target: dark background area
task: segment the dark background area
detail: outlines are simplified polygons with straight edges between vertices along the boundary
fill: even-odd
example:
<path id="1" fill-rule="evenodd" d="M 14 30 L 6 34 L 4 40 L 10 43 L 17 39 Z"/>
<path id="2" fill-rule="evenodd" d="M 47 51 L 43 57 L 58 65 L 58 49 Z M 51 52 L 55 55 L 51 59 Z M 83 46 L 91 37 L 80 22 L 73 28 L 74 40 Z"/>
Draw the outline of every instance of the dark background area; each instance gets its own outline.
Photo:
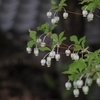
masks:
<path id="1" fill-rule="evenodd" d="M 29 54 L 28 55 L 26 51 L 27 43 L 30 39 L 29 36 L 28 29 L 33 29 L 35 30 L 37 26 L 42 24 L 46 22 L 50 23 L 50 19 L 47 18 L 46 13 L 50 9 L 51 5 L 50 0 L 0 0 L 0 100 L 68 100 L 73 100 L 75 99 L 72 93 L 72 91 L 66 91 L 64 85 L 67 80 L 67 76 L 66 75 L 62 75 L 61 72 L 68 67 L 69 59 L 62 55 L 60 62 L 56 63 L 55 59 L 52 63 L 52 65 L 50 68 L 44 67 L 40 65 L 40 61 L 43 56 L 46 53 L 42 53 L 38 56 L 40 57 L 35 57 L 33 53 Z M 86 35 L 87 39 L 87 45 L 89 45 L 91 50 L 95 50 L 99 48 L 100 48 L 100 18 L 99 18 L 95 16 L 93 21 L 91 22 L 87 22 L 87 19 L 82 17 L 81 15 L 77 15 L 70 13 L 68 18 L 69 19 L 65 20 L 62 18 L 62 11 L 59 15 L 61 20 L 60 21 L 57 28 L 54 31 L 58 33 L 66 29 L 65 34 L 67 38 L 66 43 L 70 44 L 69 39 L 70 36 L 74 34 L 78 36 L 79 37 Z M 79 97 L 77 100 L 99 100 L 99 96 L 100 88 L 96 86 L 94 83 L 88 96 L 84 96 L 82 92 Z M 81 13 L 81 6 L 77 4 L 80 1 L 76 0 L 66 0 L 67 5 L 69 6 L 65 8 L 69 11 Z M 100 15 L 100 11 L 96 9 L 96 14 Z M 46 41 L 49 42 L 51 41 Z"/>

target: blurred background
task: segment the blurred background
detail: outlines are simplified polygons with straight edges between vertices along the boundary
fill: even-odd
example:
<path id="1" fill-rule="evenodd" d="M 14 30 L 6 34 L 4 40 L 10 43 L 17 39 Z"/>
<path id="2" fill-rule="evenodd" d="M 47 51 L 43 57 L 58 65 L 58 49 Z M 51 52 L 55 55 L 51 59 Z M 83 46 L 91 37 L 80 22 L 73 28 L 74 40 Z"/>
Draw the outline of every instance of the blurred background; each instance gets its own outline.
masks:
<path id="1" fill-rule="evenodd" d="M 72 90 L 67 92 L 64 86 L 65 82 L 68 80 L 66 75 L 62 75 L 61 72 L 68 68 L 68 65 L 70 62 L 69 58 L 68 58 L 63 55 L 62 54 L 61 59 L 58 63 L 54 60 L 52 63 L 52 65 L 50 68 L 44 67 L 40 65 L 40 60 L 45 54 L 46 53 L 41 53 L 39 57 L 34 57 L 33 53 L 31 54 L 27 54 L 26 49 L 27 43 L 30 39 L 29 36 L 28 29 L 35 30 L 37 26 L 38 26 L 46 22 L 50 23 L 50 19 L 47 18 L 46 13 L 50 9 L 51 5 L 51 4 L 50 0 L 0 0 L 0 100 L 73 100 L 76 98 L 74 98 Z M 77 15 L 70 13 L 68 18 L 69 19 L 65 20 L 62 18 L 62 13 L 63 12 L 59 13 L 60 19 L 58 26 L 54 31 L 58 33 L 58 34 L 62 31 L 66 29 L 65 34 L 67 38 L 66 43 L 70 44 L 69 39 L 70 36 L 74 34 L 78 36 L 79 37 L 86 35 L 87 39 L 87 45 L 89 45 L 91 50 L 95 50 L 99 48 L 100 48 L 100 18 L 95 16 L 93 21 L 91 22 L 87 22 L 87 19 L 82 17 L 81 15 Z M 78 100 L 100 100 L 99 94 L 100 90 L 100 88 L 94 83 L 91 87 L 88 96 L 84 96 L 81 92 L 79 98 L 76 99 Z M 80 1 L 76 0 L 66 0 L 67 5 L 69 6 L 65 8 L 69 11 L 81 13 L 81 6 L 77 4 Z M 96 14 L 100 15 L 100 10 L 96 10 Z M 51 41 L 47 40 L 48 44 Z M 54 1 L 59 2 L 59 0 Z"/>

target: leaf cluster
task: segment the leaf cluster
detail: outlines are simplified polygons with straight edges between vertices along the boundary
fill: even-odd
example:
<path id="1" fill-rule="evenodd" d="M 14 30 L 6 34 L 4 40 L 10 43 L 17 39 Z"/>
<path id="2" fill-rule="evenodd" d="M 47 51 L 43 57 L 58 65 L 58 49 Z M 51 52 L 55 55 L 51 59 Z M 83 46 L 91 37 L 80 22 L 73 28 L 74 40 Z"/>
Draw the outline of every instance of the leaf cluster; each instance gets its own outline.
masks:
<path id="1" fill-rule="evenodd" d="M 100 0 L 83 0 L 78 4 L 82 4 L 83 6 L 82 5 L 82 10 L 87 10 L 92 11 L 90 10 L 94 11 L 95 9 L 100 7 Z"/>
<path id="2" fill-rule="evenodd" d="M 81 38 L 78 40 L 77 36 L 74 35 L 70 37 L 70 41 L 74 42 L 74 51 L 84 50 L 85 48 L 86 37 L 85 36 Z"/>
<path id="3" fill-rule="evenodd" d="M 62 6 L 63 7 L 68 5 L 64 2 L 67 0 L 61 0 L 58 6 L 56 2 L 54 1 L 56 0 L 51 0 L 52 6 L 51 5 L 51 10 L 59 10 L 57 11 L 61 10 Z"/>
<path id="4" fill-rule="evenodd" d="M 58 35 L 55 33 L 51 35 L 51 39 L 53 39 L 52 46 L 52 48 L 56 45 L 59 47 L 62 43 L 65 39 L 66 41 L 66 37 L 64 35 L 64 31 L 62 32 Z"/>
<path id="5" fill-rule="evenodd" d="M 37 27 L 37 30 L 42 31 L 46 34 L 49 34 L 47 33 L 52 32 L 52 30 L 54 30 L 57 25 L 55 24 L 50 27 L 50 26 L 47 22 L 41 25 L 42 26 Z"/>
<path id="6" fill-rule="evenodd" d="M 79 79 L 81 75 L 83 75 L 87 77 L 89 75 L 91 77 L 93 77 L 93 80 L 96 80 L 98 76 L 97 72 L 98 73 L 100 74 L 100 67 L 96 68 L 96 66 L 100 65 L 100 49 L 92 53 L 87 54 L 86 53 L 84 57 L 86 58 L 82 59 L 84 58 L 80 58 L 79 60 L 73 62 L 69 65 L 69 69 L 68 70 L 63 72 L 63 74 L 68 74 L 69 75 L 68 78 L 73 81 L 78 80 Z"/>
<path id="7" fill-rule="evenodd" d="M 83 59 L 78 59 L 80 60 L 75 61 L 69 65 L 69 70 L 63 72 L 63 74 L 69 74 L 69 76 L 68 76 L 70 80 L 74 81 L 78 79 L 79 79 L 79 78 L 87 67 L 87 66 Z"/>
<path id="8" fill-rule="evenodd" d="M 29 30 L 29 35 L 31 39 L 27 44 L 27 46 L 31 48 L 35 43 L 36 45 L 36 36 L 37 32 L 35 31 Z"/>

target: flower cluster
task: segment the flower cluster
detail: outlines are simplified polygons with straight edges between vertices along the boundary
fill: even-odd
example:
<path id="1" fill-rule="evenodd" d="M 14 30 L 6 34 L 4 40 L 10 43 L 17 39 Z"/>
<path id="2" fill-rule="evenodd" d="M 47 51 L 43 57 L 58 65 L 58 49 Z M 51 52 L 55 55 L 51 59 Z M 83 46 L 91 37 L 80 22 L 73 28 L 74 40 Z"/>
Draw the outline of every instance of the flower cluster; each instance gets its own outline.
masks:
<path id="1" fill-rule="evenodd" d="M 73 88 L 73 93 L 75 97 L 78 97 L 80 93 L 79 90 L 81 87 L 83 92 L 86 96 L 88 94 L 89 90 L 89 85 L 90 87 L 93 81 L 93 79 L 89 77 L 87 79 L 86 77 L 85 84 L 84 83 L 82 79 L 79 79 L 75 81 L 73 81 L 73 85 L 74 89 Z M 72 83 L 69 81 L 65 83 L 65 86 L 67 90 L 70 90 L 72 86 Z M 100 85 L 100 78 L 99 76 L 96 80 L 96 82 L 98 85 L 99 87 Z"/>
<path id="2" fill-rule="evenodd" d="M 83 10 L 82 13 L 83 17 L 87 17 L 87 19 L 89 22 L 93 20 L 94 14 L 91 12 L 87 13 L 89 12 L 87 10 Z"/>
<path id="3" fill-rule="evenodd" d="M 55 14 L 58 12 L 55 12 L 54 16 L 51 20 L 51 23 L 54 24 L 58 23 L 60 19 L 61 18 L 57 15 Z M 69 14 L 65 11 L 64 13 L 63 11 L 63 18 L 66 19 L 67 19 L 68 15 Z M 50 18 L 51 18 L 52 14 L 52 12 L 50 11 L 48 12 L 47 13 L 47 17 Z"/>
<path id="4" fill-rule="evenodd" d="M 69 81 L 65 83 L 65 86 L 67 90 L 70 90 L 72 86 L 72 82 L 73 82 L 73 86 L 74 88 L 73 93 L 75 97 L 78 97 L 80 92 L 79 91 L 80 87 L 86 96 L 87 93 L 88 95 L 89 89 L 89 85 L 90 87 L 94 79 L 95 80 L 99 87 L 100 85 L 100 50 L 93 52 L 88 51 L 88 47 L 85 47 L 86 38 L 85 36 L 79 39 L 78 38 L 76 35 L 70 36 L 70 41 L 75 43 L 69 46 L 62 42 L 67 39 L 64 36 L 64 32 L 62 32 L 58 34 L 52 32 L 53 29 L 58 25 L 55 25 L 59 22 L 60 18 L 58 15 L 58 12 L 63 10 L 63 15 L 62 15 L 64 19 L 67 19 L 69 15 L 68 13 L 69 12 L 65 10 L 64 6 L 67 6 L 67 4 L 63 2 L 67 1 L 65 0 L 61 0 L 58 6 L 55 1 L 56 0 L 51 0 L 52 6 L 50 10 L 46 13 L 47 17 L 52 19 L 51 20 L 52 26 L 51 26 L 47 23 L 44 24 L 37 28 L 38 31 L 43 31 L 43 34 L 38 37 L 37 37 L 36 33 L 38 32 L 29 30 L 30 34 L 29 34 L 32 40 L 29 41 L 27 45 L 26 51 L 30 54 L 32 52 L 32 48 L 34 45 L 34 49 L 33 51 L 35 56 L 38 56 L 40 51 L 49 51 L 41 60 L 40 62 L 42 66 L 48 65 L 46 66 L 49 67 L 50 67 L 52 62 L 52 59 L 54 59 L 57 61 L 59 61 L 61 57 L 61 54 L 65 54 L 66 56 L 70 56 L 73 62 L 69 65 L 69 69 L 66 71 L 62 73 L 67 74 L 68 74 Z M 94 15 L 88 4 L 88 10 L 87 8 L 87 4 L 84 10 L 82 10 L 82 13 L 83 17 L 87 17 L 87 19 L 89 22 L 93 20 Z M 46 40 L 45 42 L 46 37 L 47 37 L 53 40 L 52 41 L 51 45 L 47 45 Z M 63 48 L 65 50 L 62 52 L 59 50 Z M 55 10 L 54 14 L 53 16 L 52 10 Z M 84 3 L 84 0 L 82 0 L 81 4 L 83 4 Z M 81 80 L 84 79 L 85 81 Z M 85 1 L 86 3 L 87 1 L 87 0 Z"/>

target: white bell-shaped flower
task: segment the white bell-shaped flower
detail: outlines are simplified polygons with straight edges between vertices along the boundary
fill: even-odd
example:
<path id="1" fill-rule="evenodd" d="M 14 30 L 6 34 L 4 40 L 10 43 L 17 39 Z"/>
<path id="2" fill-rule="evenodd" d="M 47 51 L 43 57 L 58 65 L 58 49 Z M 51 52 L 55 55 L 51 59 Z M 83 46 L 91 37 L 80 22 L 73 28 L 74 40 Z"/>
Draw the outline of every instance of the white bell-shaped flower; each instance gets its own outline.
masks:
<path id="1" fill-rule="evenodd" d="M 68 18 L 68 13 L 66 12 L 63 13 L 63 18 L 66 19 Z"/>
<path id="2" fill-rule="evenodd" d="M 47 17 L 50 18 L 52 16 L 52 12 L 50 11 L 48 12 L 47 13 Z"/>
<path id="3" fill-rule="evenodd" d="M 88 94 L 89 88 L 88 86 L 83 86 L 82 89 L 84 93 L 84 94 Z"/>
<path id="4" fill-rule="evenodd" d="M 74 88 L 77 88 L 77 81 L 73 81 L 73 84 Z"/>
<path id="5" fill-rule="evenodd" d="M 83 80 L 79 79 L 78 81 L 77 79 L 77 87 L 80 88 L 83 86 Z"/>
<path id="6" fill-rule="evenodd" d="M 55 23 L 58 23 L 60 19 L 59 16 L 55 16 L 54 19 L 55 19 Z"/>
<path id="7" fill-rule="evenodd" d="M 41 47 L 45 47 L 46 43 L 45 42 L 41 42 Z"/>
<path id="8" fill-rule="evenodd" d="M 39 51 L 38 48 L 34 48 L 34 55 L 37 56 L 39 55 Z"/>
<path id="9" fill-rule="evenodd" d="M 49 55 L 47 58 L 47 62 L 51 63 L 51 57 Z"/>
<path id="10" fill-rule="evenodd" d="M 66 56 L 69 56 L 71 53 L 72 52 L 68 49 L 66 50 L 65 51 Z"/>
<path id="11" fill-rule="evenodd" d="M 75 97 L 78 97 L 79 95 L 79 88 L 78 90 L 77 88 L 73 90 L 73 93 Z"/>
<path id="12" fill-rule="evenodd" d="M 37 43 L 41 43 L 42 40 L 39 38 L 36 40 Z"/>
<path id="13" fill-rule="evenodd" d="M 76 53 L 71 53 L 71 55 L 70 55 L 73 61 L 75 54 Z"/>
<path id="14" fill-rule="evenodd" d="M 41 65 L 44 66 L 46 62 L 46 60 L 44 59 L 41 60 Z"/>
<path id="15" fill-rule="evenodd" d="M 72 86 L 70 82 L 69 81 L 65 83 L 65 86 L 67 90 L 71 90 L 70 89 Z"/>
<path id="16" fill-rule="evenodd" d="M 79 55 L 78 54 L 74 54 L 73 59 L 74 60 L 78 60 L 79 59 Z"/>
<path id="17" fill-rule="evenodd" d="M 93 20 L 94 14 L 93 13 L 89 13 L 87 16 L 87 19 L 89 22 Z"/>
<path id="18" fill-rule="evenodd" d="M 88 13 L 88 11 L 87 10 L 83 10 L 82 13 L 83 17 L 86 17 Z"/>
<path id="19" fill-rule="evenodd" d="M 55 18 L 53 18 L 52 20 L 51 18 L 51 23 L 54 25 L 56 22 Z"/>
<path id="20" fill-rule="evenodd" d="M 93 82 L 92 78 L 87 78 L 86 81 L 87 85 L 90 86 L 91 86 L 92 82 Z"/>
<path id="21" fill-rule="evenodd" d="M 47 67 L 50 67 L 51 66 L 51 62 L 47 61 L 46 63 Z"/>
<path id="22" fill-rule="evenodd" d="M 99 87 L 100 85 L 100 77 L 96 79 L 96 83 L 97 83 Z"/>
<path id="23" fill-rule="evenodd" d="M 26 50 L 29 54 L 31 53 L 32 49 L 29 47 L 27 47 Z"/>
<path id="24" fill-rule="evenodd" d="M 56 57 L 55 56 L 55 51 L 54 50 L 50 52 L 49 56 L 52 58 Z"/>
<path id="25" fill-rule="evenodd" d="M 55 54 L 55 57 L 56 61 L 59 61 L 60 57 L 60 54 Z"/>

